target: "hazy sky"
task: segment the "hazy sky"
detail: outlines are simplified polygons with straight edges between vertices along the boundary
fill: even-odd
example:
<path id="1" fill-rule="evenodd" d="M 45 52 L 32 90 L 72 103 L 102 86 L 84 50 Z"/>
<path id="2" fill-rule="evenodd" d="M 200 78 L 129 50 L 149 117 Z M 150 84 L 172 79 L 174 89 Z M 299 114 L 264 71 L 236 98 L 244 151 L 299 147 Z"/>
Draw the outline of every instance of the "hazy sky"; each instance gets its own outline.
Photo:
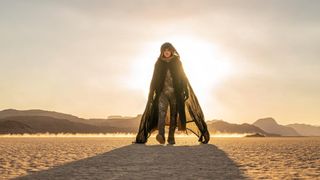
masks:
<path id="1" fill-rule="evenodd" d="M 320 125 L 320 10 L 320 1 L 316 0 L 303 1 L 299 0 L 242 0 L 227 1 L 199 0 L 190 1 L 180 0 L 135 0 L 91 1 L 71 0 L 63 1 L 1 0 L 0 8 L 0 110 L 8 108 L 23 109 L 44 109 L 72 114 L 86 118 L 105 118 L 110 115 L 122 115 L 135 116 L 143 113 L 147 99 L 147 94 L 154 63 L 159 54 L 161 44 L 167 41 L 172 43 L 180 53 L 182 62 L 204 112 L 206 120 L 219 119 L 234 123 L 253 122 L 259 118 L 274 117 L 280 124 L 301 123 Z"/>

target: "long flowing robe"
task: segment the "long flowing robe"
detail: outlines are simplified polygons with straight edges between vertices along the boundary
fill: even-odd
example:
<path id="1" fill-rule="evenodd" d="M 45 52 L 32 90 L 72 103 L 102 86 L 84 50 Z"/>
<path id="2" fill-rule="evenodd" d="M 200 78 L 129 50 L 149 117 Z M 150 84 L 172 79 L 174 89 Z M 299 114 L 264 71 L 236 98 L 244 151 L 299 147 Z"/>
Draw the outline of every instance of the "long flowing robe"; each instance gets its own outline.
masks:
<path id="1" fill-rule="evenodd" d="M 197 98 L 185 73 L 181 62 L 179 56 L 174 56 L 173 59 L 167 62 L 159 58 L 158 59 L 155 64 L 152 79 L 150 84 L 150 88 L 148 100 L 145 108 L 144 112 L 141 117 L 139 129 L 137 134 L 135 143 L 146 143 L 151 134 L 156 130 L 158 130 L 157 123 L 158 125 L 158 121 L 159 107 L 158 109 L 159 96 L 163 86 L 166 75 L 167 70 L 169 69 L 171 73 L 176 97 L 177 101 L 177 123 L 178 131 L 184 131 L 187 135 L 190 131 L 199 138 L 198 141 L 205 144 L 210 140 L 210 135 L 206 125 L 204 115 Z M 185 101 L 184 97 L 188 94 L 188 97 Z"/>

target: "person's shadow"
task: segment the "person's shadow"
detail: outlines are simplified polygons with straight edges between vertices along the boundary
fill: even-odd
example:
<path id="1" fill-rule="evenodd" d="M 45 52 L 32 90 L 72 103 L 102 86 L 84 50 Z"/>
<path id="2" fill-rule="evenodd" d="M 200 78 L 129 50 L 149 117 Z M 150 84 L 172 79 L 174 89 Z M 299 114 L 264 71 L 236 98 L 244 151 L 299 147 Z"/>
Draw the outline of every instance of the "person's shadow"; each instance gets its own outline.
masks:
<path id="1" fill-rule="evenodd" d="M 237 166 L 235 162 L 230 159 L 225 152 L 219 149 L 215 146 L 211 144 L 203 144 L 188 146 L 172 146 L 137 144 L 133 144 L 112 150 L 96 156 L 72 162 L 56 167 L 17 178 L 15 179 L 64 179 L 62 180 L 71 179 L 171 179 L 244 179 L 246 178 Z"/>

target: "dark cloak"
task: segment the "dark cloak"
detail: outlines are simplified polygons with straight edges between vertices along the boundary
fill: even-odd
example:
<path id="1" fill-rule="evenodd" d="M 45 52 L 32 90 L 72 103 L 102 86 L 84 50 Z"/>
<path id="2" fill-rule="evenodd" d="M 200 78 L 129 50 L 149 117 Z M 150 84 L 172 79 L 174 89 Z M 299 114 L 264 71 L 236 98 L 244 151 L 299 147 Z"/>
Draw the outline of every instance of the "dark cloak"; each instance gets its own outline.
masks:
<path id="1" fill-rule="evenodd" d="M 135 143 L 146 143 L 151 134 L 156 130 L 158 130 L 158 115 L 159 111 L 158 108 L 159 96 L 163 86 L 166 75 L 167 69 L 169 69 L 171 73 L 173 81 L 174 88 L 177 101 L 177 125 L 178 131 L 184 131 L 187 135 L 190 131 L 199 138 L 198 141 L 205 144 L 210 140 L 210 135 L 208 131 L 207 126 L 205 122 L 204 115 L 197 98 L 185 73 L 181 62 L 179 56 L 174 56 L 171 61 L 167 62 L 158 58 L 154 66 L 154 70 L 150 87 L 149 95 L 147 103 L 143 114 L 142 115 L 138 132 L 137 134 Z M 185 101 L 184 97 L 187 95 L 188 97 Z M 168 118 L 169 110 L 167 113 L 167 120 Z M 165 124 L 168 126 L 168 123 Z"/>

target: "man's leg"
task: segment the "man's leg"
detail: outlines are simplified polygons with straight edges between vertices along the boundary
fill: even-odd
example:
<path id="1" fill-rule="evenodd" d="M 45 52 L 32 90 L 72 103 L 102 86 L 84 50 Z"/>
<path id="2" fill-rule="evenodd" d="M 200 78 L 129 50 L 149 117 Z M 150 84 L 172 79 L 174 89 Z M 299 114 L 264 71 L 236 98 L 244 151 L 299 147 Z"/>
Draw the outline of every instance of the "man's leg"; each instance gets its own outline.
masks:
<path id="1" fill-rule="evenodd" d="M 163 93 L 161 92 L 159 99 L 159 104 L 158 128 L 158 134 L 156 138 L 161 144 L 165 143 L 165 121 L 167 110 L 169 103 L 167 96 Z"/>
<path id="2" fill-rule="evenodd" d="M 174 134 L 177 124 L 177 104 L 175 95 L 171 95 L 169 100 L 170 106 L 170 124 L 169 128 L 168 143 L 171 144 L 175 144 Z"/>

